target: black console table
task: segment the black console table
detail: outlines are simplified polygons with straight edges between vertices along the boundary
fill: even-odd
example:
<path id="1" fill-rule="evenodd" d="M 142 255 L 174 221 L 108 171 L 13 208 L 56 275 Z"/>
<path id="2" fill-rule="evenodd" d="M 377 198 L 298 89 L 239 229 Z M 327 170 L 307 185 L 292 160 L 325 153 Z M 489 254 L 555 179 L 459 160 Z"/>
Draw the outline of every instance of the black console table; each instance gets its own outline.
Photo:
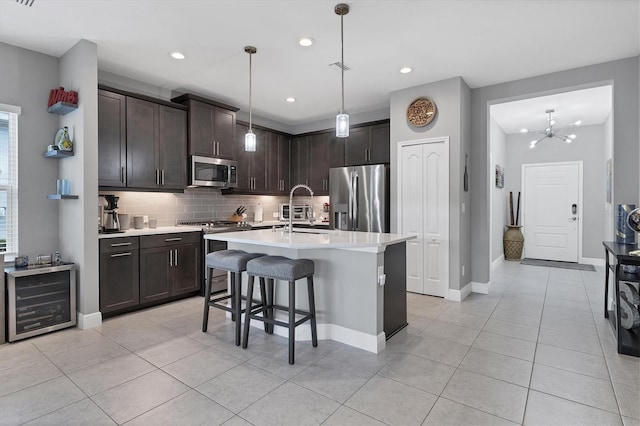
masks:
<path id="1" fill-rule="evenodd" d="M 629 330 L 620 326 L 620 296 L 619 285 L 620 281 L 626 281 L 632 283 L 636 283 L 640 282 L 640 275 L 625 273 L 622 267 L 624 265 L 634 265 L 640 267 L 640 256 L 633 256 L 628 253 L 638 249 L 635 245 L 621 244 L 613 242 L 603 242 L 605 250 L 606 269 L 605 274 L 604 317 L 608 318 L 617 340 L 617 349 L 618 353 L 635 356 L 640 356 L 640 328 L 638 327 Z M 614 305 L 612 310 L 608 309 L 609 280 L 610 272 L 614 272 Z"/>

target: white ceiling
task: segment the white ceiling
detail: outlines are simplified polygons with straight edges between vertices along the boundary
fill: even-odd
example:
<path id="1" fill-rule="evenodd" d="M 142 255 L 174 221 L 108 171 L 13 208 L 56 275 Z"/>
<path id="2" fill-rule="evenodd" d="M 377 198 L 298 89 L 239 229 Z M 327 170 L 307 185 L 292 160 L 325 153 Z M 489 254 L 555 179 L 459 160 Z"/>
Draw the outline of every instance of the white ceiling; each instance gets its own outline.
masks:
<path id="1" fill-rule="evenodd" d="M 253 114 L 291 126 L 333 117 L 340 109 L 340 72 L 327 65 L 340 60 L 340 18 L 332 11 L 339 0 L 135 0 L 35 0 L 31 8 L 12 0 L 0 0 L 0 41 L 59 57 L 81 39 L 88 39 L 98 44 L 98 69 L 178 92 L 189 91 L 225 102 L 246 110 L 248 106 L 248 56 L 244 51 L 244 45 L 255 45 L 259 51 L 253 58 Z M 351 0 L 351 12 L 344 17 L 345 63 L 353 69 L 345 73 L 345 109 L 352 114 L 389 108 L 389 92 L 460 75 L 473 88 L 639 55 L 639 0 L 535 0 L 489 1 L 471 0 L 387 1 Z M 310 48 L 301 48 L 296 40 L 303 35 L 313 37 L 316 43 Z M 171 60 L 167 53 L 172 50 L 181 50 L 188 58 L 183 61 Z M 411 74 L 399 74 L 399 67 L 408 65 L 415 69 Z M 295 96 L 298 101 L 292 104 L 285 102 L 286 96 Z"/>
<path id="2" fill-rule="evenodd" d="M 555 128 L 559 129 L 580 120 L 582 121 L 581 125 L 590 125 L 603 123 L 612 111 L 612 86 L 608 85 L 593 88 L 574 91 L 497 104 L 490 107 L 490 114 L 506 134 L 520 133 L 521 129 L 525 128 L 529 130 L 544 130 L 548 125 L 548 116 L 545 110 L 554 109 L 552 116 L 556 121 Z"/>

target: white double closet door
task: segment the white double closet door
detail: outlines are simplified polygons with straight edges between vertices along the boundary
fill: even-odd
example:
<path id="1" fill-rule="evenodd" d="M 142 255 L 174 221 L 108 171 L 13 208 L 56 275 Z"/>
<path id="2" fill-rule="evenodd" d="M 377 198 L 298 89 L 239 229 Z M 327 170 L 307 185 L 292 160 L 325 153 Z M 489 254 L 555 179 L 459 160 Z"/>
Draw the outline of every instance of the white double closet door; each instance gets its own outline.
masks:
<path id="1" fill-rule="evenodd" d="M 398 203 L 399 233 L 414 235 L 418 238 L 407 241 L 407 290 L 411 292 L 443 297 L 447 296 L 449 285 L 449 139 L 447 137 L 405 142 L 400 142 L 399 147 L 399 198 Z"/>

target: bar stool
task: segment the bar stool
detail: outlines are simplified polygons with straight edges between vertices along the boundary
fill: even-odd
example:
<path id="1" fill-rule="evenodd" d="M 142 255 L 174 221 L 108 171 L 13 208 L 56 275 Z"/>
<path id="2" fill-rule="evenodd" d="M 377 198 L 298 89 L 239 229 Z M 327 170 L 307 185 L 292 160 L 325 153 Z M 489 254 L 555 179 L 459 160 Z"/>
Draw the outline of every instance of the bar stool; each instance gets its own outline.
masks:
<path id="1" fill-rule="evenodd" d="M 241 330 L 241 315 L 248 307 L 252 306 L 257 307 L 262 306 L 262 302 L 257 305 L 253 305 L 253 299 L 247 296 L 245 309 L 241 309 L 242 291 L 242 272 L 246 270 L 247 261 L 263 256 L 265 254 L 252 253 L 248 253 L 241 250 L 222 250 L 206 254 L 206 266 L 208 273 L 208 278 L 205 285 L 205 294 L 204 309 L 202 331 L 206 333 L 208 325 L 209 308 L 213 307 L 232 313 L 232 320 L 236 322 L 235 339 L 236 346 L 240 346 Z M 231 287 L 229 293 L 221 297 L 211 299 L 211 287 L 212 269 L 218 269 L 231 272 Z M 231 298 L 231 306 L 220 303 Z"/>
<path id="2" fill-rule="evenodd" d="M 317 334 L 313 283 L 314 261 L 306 259 L 291 259 L 280 256 L 265 256 L 248 261 L 246 268 L 248 277 L 247 296 L 253 293 L 254 277 L 260 277 L 260 291 L 263 298 L 262 306 L 245 310 L 245 315 L 243 348 L 247 348 L 248 344 L 249 328 L 251 319 L 258 320 L 270 325 L 268 332 L 273 333 L 273 325 L 279 325 L 288 328 L 289 350 L 289 364 L 294 364 L 295 336 L 295 328 L 309 319 L 311 323 L 312 343 L 313 347 L 317 347 Z M 309 311 L 300 310 L 295 308 L 295 281 L 307 277 L 307 283 Z M 274 280 L 288 281 L 289 287 L 289 306 L 276 305 L 274 299 Z M 289 315 L 288 322 L 275 320 L 274 309 L 287 311 Z M 304 316 L 296 322 L 295 318 L 296 313 Z M 265 291 L 265 279 L 269 281 L 269 289 Z M 268 291 L 268 295 L 265 300 L 264 296 Z"/>

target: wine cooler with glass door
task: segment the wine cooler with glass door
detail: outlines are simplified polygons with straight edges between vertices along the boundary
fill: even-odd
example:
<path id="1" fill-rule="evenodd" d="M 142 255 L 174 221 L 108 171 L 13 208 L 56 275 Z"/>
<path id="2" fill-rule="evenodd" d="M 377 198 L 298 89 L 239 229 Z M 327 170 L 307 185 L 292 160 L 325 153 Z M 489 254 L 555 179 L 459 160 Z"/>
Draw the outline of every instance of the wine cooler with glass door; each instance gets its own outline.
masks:
<path id="1" fill-rule="evenodd" d="M 76 280 L 74 264 L 61 264 L 41 267 L 6 268 L 7 312 L 7 340 L 11 342 L 56 330 L 76 325 Z"/>

